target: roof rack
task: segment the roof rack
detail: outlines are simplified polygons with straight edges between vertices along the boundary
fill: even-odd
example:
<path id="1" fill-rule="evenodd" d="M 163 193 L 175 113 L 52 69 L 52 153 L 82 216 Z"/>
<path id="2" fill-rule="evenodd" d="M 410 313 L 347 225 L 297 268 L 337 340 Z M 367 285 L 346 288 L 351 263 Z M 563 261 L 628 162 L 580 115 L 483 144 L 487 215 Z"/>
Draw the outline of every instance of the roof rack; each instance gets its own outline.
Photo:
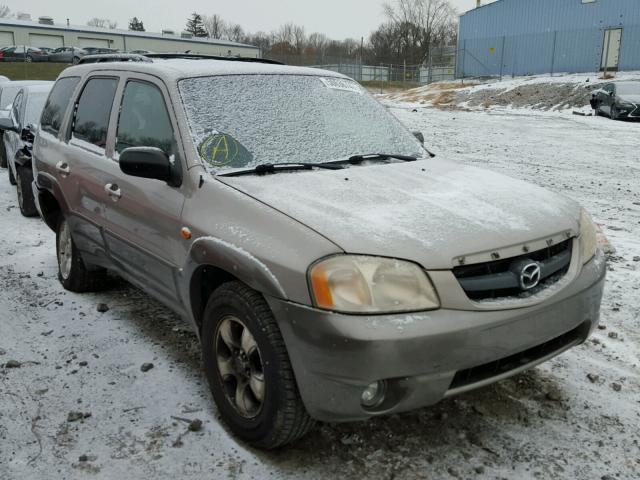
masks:
<path id="1" fill-rule="evenodd" d="M 115 53 L 113 54 L 103 54 L 87 55 L 83 57 L 79 60 L 78 64 L 102 63 L 111 62 L 144 62 L 148 63 L 152 62 L 152 60 L 143 55 L 137 54 L 133 54 Z"/>
<path id="2" fill-rule="evenodd" d="M 279 65 L 283 65 L 283 63 L 278 61 L 268 59 L 247 57 L 231 56 L 219 56 L 186 52 L 184 53 L 153 53 L 145 54 L 144 56 L 151 59 L 157 58 L 158 59 L 191 59 L 198 60 L 203 59 L 227 61 L 233 61 L 253 63 L 259 63 Z"/>

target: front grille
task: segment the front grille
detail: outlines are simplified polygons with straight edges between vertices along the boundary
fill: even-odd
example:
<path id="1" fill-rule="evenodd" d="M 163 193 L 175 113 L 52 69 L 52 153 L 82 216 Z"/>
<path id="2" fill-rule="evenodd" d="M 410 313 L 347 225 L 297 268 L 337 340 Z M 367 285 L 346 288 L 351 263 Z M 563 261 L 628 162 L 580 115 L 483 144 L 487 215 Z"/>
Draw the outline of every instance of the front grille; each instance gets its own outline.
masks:
<path id="1" fill-rule="evenodd" d="M 562 350 L 569 345 L 584 337 L 589 329 L 589 324 L 582 324 L 576 328 L 547 342 L 524 351 L 489 363 L 463 370 L 457 372 L 448 390 L 458 389 L 466 386 L 475 384 L 507 373 L 532 363 L 553 353 Z"/>
<path id="2" fill-rule="evenodd" d="M 561 279 L 566 273 L 570 267 L 573 239 L 565 241 L 534 252 L 515 257 L 477 264 L 454 267 L 453 272 L 467 295 L 471 300 L 487 300 L 519 296 L 529 296 L 547 288 Z M 523 287 L 521 283 L 519 266 L 528 263 L 537 263 L 540 268 L 540 279 L 537 286 L 529 290 Z"/>

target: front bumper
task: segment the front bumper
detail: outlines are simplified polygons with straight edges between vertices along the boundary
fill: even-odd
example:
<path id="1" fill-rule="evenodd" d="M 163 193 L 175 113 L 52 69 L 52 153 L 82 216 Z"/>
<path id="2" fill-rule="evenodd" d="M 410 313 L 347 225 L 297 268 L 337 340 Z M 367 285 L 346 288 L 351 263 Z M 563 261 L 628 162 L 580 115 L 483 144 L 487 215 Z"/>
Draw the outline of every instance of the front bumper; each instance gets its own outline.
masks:
<path id="1" fill-rule="evenodd" d="M 483 386 L 531 367 L 585 341 L 598 323 L 606 270 L 604 255 L 599 251 L 595 259 L 585 265 L 577 277 L 556 295 L 537 305 L 506 310 L 484 311 L 441 310 L 410 314 L 375 316 L 361 316 L 336 314 L 268 297 L 268 301 L 277 319 L 288 350 L 302 399 L 311 416 L 319 420 L 332 422 L 361 420 L 378 415 L 407 411 L 433 404 L 448 396 Z M 387 385 L 385 400 L 375 408 L 367 409 L 361 405 L 361 393 L 366 386 L 377 380 L 385 380 Z M 515 367 L 487 374 L 488 366 L 500 359 L 509 359 Z"/>

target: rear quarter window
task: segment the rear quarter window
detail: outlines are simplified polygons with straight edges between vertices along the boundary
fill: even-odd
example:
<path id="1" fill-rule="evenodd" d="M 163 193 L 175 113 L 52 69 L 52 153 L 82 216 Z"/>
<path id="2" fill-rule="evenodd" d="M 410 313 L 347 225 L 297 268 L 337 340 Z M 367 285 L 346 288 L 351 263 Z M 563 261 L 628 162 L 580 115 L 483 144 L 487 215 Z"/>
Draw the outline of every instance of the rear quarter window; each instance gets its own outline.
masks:
<path id="1" fill-rule="evenodd" d="M 114 78 L 92 78 L 85 85 L 82 93 L 78 102 L 73 124 L 72 133 L 73 138 L 87 142 L 104 149 L 106 146 L 107 135 L 111 111 L 118 83 L 118 79 Z"/>
<path id="2" fill-rule="evenodd" d="M 60 79 L 56 82 L 47 100 L 41 116 L 41 129 L 55 135 L 57 135 L 61 127 L 67 107 L 71 99 L 71 97 L 80 79 L 79 77 L 68 77 Z"/>

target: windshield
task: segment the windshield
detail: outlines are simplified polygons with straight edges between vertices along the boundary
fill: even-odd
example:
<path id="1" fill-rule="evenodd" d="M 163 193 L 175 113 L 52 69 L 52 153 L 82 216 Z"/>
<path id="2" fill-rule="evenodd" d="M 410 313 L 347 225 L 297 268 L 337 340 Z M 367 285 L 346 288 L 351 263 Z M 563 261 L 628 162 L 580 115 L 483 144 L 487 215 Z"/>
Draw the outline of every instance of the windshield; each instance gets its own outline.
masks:
<path id="1" fill-rule="evenodd" d="M 25 120 L 24 125 L 34 124 L 39 123 L 41 114 L 48 96 L 48 91 L 33 91 L 29 93 L 27 105 L 26 104 Z"/>
<path id="2" fill-rule="evenodd" d="M 640 95 L 640 82 L 638 83 L 620 83 L 616 85 L 618 95 Z"/>
<path id="3" fill-rule="evenodd" d="M 357 154 L 380 153 L 420 156 L 425 154 L 419 142 L 390 114 L 356 82 L 342 78 L 284 75 L 233 75 L 185 79 L 178 83 L 186 110 L 188 123 L 201 159 L 214 172 L 242 168 L 252 168 L 259 164 L 296 162 L 319 163 L 347 158 Z"/>
<path id="4" fill-rule="evenodd" d="M 20 86 L 6 86 L 2 89 L 2 93 L 0 99 L 0 109 L 5 109 L 11 104 L 12 104 L 17 94 L 22 87 Z"/>

